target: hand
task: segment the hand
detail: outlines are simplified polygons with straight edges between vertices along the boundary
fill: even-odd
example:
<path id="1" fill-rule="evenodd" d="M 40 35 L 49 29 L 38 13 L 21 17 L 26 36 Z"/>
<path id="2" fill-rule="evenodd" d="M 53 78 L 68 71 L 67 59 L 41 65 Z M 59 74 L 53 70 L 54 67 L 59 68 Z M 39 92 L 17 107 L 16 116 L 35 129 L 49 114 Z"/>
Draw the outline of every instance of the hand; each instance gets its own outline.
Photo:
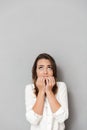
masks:
<path id="1" fill-rule="evenodd" d="M 46 86 L 45 84 L 46 90 L 47 91 L 52 91 L 52 89 L 55 84 L 55 79 L 52 75 L 51 77 L 48 77 L 44 80 L 46 80 Z"/>
<path id="2" fill-rule="evenodd" d="M 45 94 L 45 78 L 43 77 L 38 77 L 36 83 L 37 89 L 38 87 L 39 92 L 44 92 Z"/>

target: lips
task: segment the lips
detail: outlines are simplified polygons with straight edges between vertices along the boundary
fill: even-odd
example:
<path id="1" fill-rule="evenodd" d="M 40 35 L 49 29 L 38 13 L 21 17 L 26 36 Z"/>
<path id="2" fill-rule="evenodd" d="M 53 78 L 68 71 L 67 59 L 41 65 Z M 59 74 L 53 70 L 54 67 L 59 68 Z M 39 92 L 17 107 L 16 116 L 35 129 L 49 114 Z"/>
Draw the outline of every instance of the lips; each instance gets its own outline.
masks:
<path id="1" fill-rule="evenodd" d="M 47 76 L 42 76 L 45 77 L 49 77 Z"/>

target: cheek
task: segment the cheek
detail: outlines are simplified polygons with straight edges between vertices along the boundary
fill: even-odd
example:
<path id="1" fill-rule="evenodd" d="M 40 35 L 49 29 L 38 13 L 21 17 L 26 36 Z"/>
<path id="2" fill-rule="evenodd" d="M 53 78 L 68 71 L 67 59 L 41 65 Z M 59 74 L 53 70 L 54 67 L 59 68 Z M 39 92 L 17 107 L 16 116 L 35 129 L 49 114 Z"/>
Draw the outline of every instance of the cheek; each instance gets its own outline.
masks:
<path id="1" fill-rule="evenodd" d="M 37 77 L 40 76 L 42 76 L 42 72 L 41 71 L 37 71 Z"/>
<path id="2" fill-rule="evenodd" d="M 51 76 L 53 76 L 53 71 L 50 71 L 49 74 Z"/>

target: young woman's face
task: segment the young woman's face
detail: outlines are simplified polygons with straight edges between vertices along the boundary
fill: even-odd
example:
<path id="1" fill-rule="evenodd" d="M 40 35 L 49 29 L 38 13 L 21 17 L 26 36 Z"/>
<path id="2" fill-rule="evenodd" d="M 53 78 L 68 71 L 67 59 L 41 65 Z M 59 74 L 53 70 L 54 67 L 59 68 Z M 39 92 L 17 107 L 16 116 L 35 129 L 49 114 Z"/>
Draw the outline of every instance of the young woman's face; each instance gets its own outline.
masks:
<path id="1" fill-rule="evenodd" d="M 49 60 L 47 59 L 40 59 L 39 61 L 38 59 L 36 71 L 37 75 L 37 77 L 46 77 L 53 76 L 53 69 L 51 64 Z"/>

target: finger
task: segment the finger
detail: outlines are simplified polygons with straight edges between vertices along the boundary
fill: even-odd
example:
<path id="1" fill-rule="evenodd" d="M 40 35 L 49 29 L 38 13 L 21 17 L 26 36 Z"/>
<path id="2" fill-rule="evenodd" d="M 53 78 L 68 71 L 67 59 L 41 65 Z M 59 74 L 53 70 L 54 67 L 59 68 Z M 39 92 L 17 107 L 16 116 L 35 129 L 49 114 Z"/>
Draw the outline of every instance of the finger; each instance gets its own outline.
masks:
<path id="1" fill-rule="evenodd" d="M 45 85 L 45 78 L 43 76 L 42 81 L 44 87 Z"/>
<path id="2" fill-rule="evenodd" d="M 51 85 L 52 83 L 52 78 L 50 77 L 48 77 L 49 84 Z"/>
<path id="3" fill-rule="evenodd" d="M 55 83 L 55 78 L 54 77 L 50 77 L 52 78 L 52 84 L 54 87 Z"/>
<path id="4" fill-rule="evenodd" d="M 47 78 L 49 79 L 49 86 L 53 87 L 55 83 L 55 81 L 54 77 L 50 76 L 52 77 Z"/>
<path id="5" fill-rule="evenodd" d="M 49 77 L 46 78 L 47 86 L 51 86 L 51 82 Z"/>

